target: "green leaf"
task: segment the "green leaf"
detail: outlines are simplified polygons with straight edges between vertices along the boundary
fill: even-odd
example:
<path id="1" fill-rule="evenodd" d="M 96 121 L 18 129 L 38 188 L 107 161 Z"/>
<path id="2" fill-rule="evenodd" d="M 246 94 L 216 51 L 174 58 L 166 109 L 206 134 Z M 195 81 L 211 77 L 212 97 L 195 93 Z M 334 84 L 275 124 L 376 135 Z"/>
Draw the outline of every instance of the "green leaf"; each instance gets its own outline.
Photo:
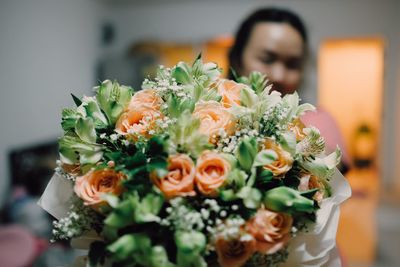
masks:
<path id="1" fill-rule="evenodd" d="M 76 134 L 85 142 L 93 144 L 96 143 L 96 139 L 97 137 L 93 120 L 92 118 L 80 118 L 76 121 L 75 130 Z"/>
<path id="2" fill-rule="evenodd" d="M 118 261 L 122 261 L 133 258 L 136 262 L 144 266 L 149 266 L 150 256 L 152 251 L 151 244 L 151 240 L 146 235 L 142 234 L 127 234 L 122 236 L 117 240 L 108 246 L 107 245 L 107 250 L 112 253 L 113 258 Z"/>
<path id="3" fill-rule="evenodd" d="M 189 84 L 192 82 L 191 73 L 191 68 L 184 62 L 179 62 L 173 69 L 171 75 L 174 79 L 175 78 L 177 83 L 180 84 Z"/>
<path id="4" fill-rule="evenodd" d="M 106 115 L 110 125 L 114 125 L 117 120 L 128 104 L 131 99 L 133 90 L 132 88 L 125 86 L 121 86 L 116 82 L 112 82 L 106 79 L 100 86 L 95 89 L 97 90 L 96 97 L 97 101 L 100 107 Z"/>
<path id="5" fill-rule="evenodd" d="M 262 169 L 258 175 L 257 175 L 256 179 L 256 183 L 259 184 L 264 184 L 268 183 L 274 179 L 273 173 L 269 170 L 265 169 L 262 168 Z"/>
<path id="6" fill-rule="evenodd" d="M 62 120 L 61 124 L 64 131 L 70 131 L 75 129 L 76 120 L 80 117 L 80 115 L 77 111 L 76 109 L 63 109 L 62 114 Z"/>
<path id="7" fill-rule="evenodd" d="M 322 179 L 325 180 L 329 179 L 332 176 L 337 165 L 340 163 L 341 153 L 340 149 L 337 146 L 337 149 L 333 152 L 327 156 L 320 158 L 318 157 L 311 160 L 300 160 L 299 162 L 300 166 L 309 171 L 309 172 Z"/>
<path id="8" fill-rule="evenodd" d="M 77 107 L 81 105 L 82 103 L 82 101 L 77 97 L 75 95 L 71 93 L 71 95 L 73 99 L 73 100 Z"/>
<path id="9" fill-rule="evenodd" d="M 314 205 L 314 201 L 302 196 L 299 191 L 293 189 L 285 186 L 281 186 L 270 190 L 266 192 L 263 200 L 265 207 L 271 210 L 279 212 L 294 213 L 303 212 L 312 213 L 315 209 Z"/>
<path id="10" fill-rule="evenodd" d="M 280 144 L 284 150 L 290 153 L 292 157 L 294 157 L 296 153 L 296 134 L 290 131 L 289 131 L 281 134 L 281 137 Z"/>
<path id="11" fill-rule="evenodd" d="M 175 234 L 175 240 L 178 250 L 186 254 L 195 254 L 200 253 L 205 249 L 207 241 L 205 236 L 204 234 L 200 232 L 194 231 L 189 232 L 177 231 Z"/>
<path id="12" fill-rule="evenodd" d="M 194 231 L 188 232 L 177 231 L 175 234 L 175 242 L 178 250 L 177 255 L 177 263 L 179 267 L 206 267 L 207 265 L 203 258 L 201 254 L 204 250 L 207 242 L 206 238 L 203 233 Z"/>
<path id="13" fill-rule="evenodd" d="M 178 251 L 177 256 L 177 266 L 182 267 L 206 267 L 208 266 L 206 262 L 202 256 L 198 254 L 194 255 L 188 255 Z"/>
<path id="14" fill-rule="evenodd" d="M 234 190 L 232 189 L 228 189 L 226 190 L 222 190 L 219 192 L 219 196 L 220 196 L 222 200 L 227 202 L 232 201 L 238 199 L 238 198 Z"/>
<path id="15" fill-rule="evenodd" d="M 138 167 L 146 166 L 147 162 L 147 159 L 145 155 L 140 151 L 136 151 L 136 153 L 132 156 L 125 158 L 124 162 L 123 163 L 127 169 L 134 169 Z"/>
<path id="16" fill-rule="evenodd" d="M 261 150 L 256 156 L 253 163 L 253 167 L 264 166 L 268 164 L 270 164 L 275 161 L 278 157 L 277 153 L 273 150 L 269 149 L 265 150 Z"/>
<path id="17" fill-rule="evenodd" d="M 71 164 L 75 163 L 79 160 L 82 165 L 89 164 L 94 164 L 98 162 L 102 158 L 103 154 L 103 146 L 96 144 L 90 144 L 85 142 L 78 137 L 74 135 L 68 134 L 59 139 L 59 150 L 61 159 L 64 163 Z"/>
<path id="18" fill-rule="evenodd" d="M 113 208 L 116 208 L 118 206 L 119 202 L 119 198 L 116 196 L 112 194 L 108 193 L 104 194 L 100 197 L 103 199 Z"/>
<path id="19" fill-rule="evenodd" d="M 228 178 L 228 182 L 229 186 L 232 186 L 238 189 L 239 189 L 245 185 L 247 180 L 248 176 L 245 172 L 239 169 L 235 168 L 229 173 Z"/>
<path id="20" fill-rule="evenodd" d="M 250 172 L 253 164 L 253 162 L 258 150 L 257 143 L 255 138 L 244 138 L 240 143 L 236 152 L 236 155 L 238 159 L 238 161 L 240 165 L 245 171 Z"/>
<path id="21" fill-rule="evenodd" d="M 174 267 L 177 266 L 169 261 L 167 253 L 164 247 L 160 246 L 154 246 L 151 251 L 150 264 L 151 267 Z"/>
<path id="22" fill-rule="evenodd" d="M 298 117 L 304 114 L 305 112 L 310 111 L 314 111 L 317 109 L 314 106 L 308 103 L 305 103 L 300 105 L 297 107 L 296 114 L 297 118 Z"/>
<path id="23" fill-rule="evenodd" d="M 243 88 L 240 93 L 240 97 L 241 103 L 243 106 L 251 108 L 252 107 L 257 103 L 257 96 L 254 92 L 254 91 L 249 88 L 247 86 Z"/>
<path id="24" fill-rule="evenodd" d="M 167 160 L 165 157 L 154 157 L 152 158 L 151 158 L 147 165 L 147 169 L 149 173 L 151 173 L 155 171 L 158 177 L 163 177 L 168 174 L 168 168 L 167 170 L 168 165 Z"/>
<path id="25" fill-rule="evenodd" d="M 261 193 L 258 189 L 249 187 L 243 187 L 237 194 L 238 197 L 242 199 L 245 206 L 246 207 L 250 209 L 256 209 L 260 206 L 262 198 L 262 194 Z"/>
<path id="26" fill-rule="evenodd" d="M 84 108 L 88 117 L 91 117 L 94 121 L 97 129 L 98 128 L 103 128 L 108 125 L 108 122 L 106 117 L 101 110 L 99 105 L 94 97 L 85 97 L 84 95 L 82 105 Z"/>
<path id="27" fill-rule="evenodd" d="M 183 100 L 172 94 L 168 98 L 167 102 L 168 106 L 168 112 L 171 118 L 178 118 L 183 113 L 187 110 L 188 110 L 191 114 L 194 109 L 195 105 L 194 101 L 190 99 L 187 99 Z"/>
<path id="28" fill-rule="evenodd" d="M 137 196 L 136 201 L 134 204 L 134 218 L 136 223 L 141 223 L 154 222 L 159 220 L 158 213 L 159 213 L 164 202 L 163 198 L 161 195 L 151 194 L 149 193 L 140 201 L 138 197 Z"/>
<path id="29" fill-rule="evenodd" d="M 315 194 L 319 189 L 317 188 L 315 188 L 313 189 L 301 192 L 300 191 L 300 195 L 306 198 L 311 199 L 312 199 Z"/>
<path id="30" fill-rule="evenodd" d="M 134 219 L 133 214 L 134 210 L 134 206 L 131 199 L 129 198 L 120 202 L 117 207 L 115 207 L 113 211 L 108 215 L 104 222 L 107 225 L 114 228 L 121 228 L 129 225 L 133 223 L 134 223 Z"/>

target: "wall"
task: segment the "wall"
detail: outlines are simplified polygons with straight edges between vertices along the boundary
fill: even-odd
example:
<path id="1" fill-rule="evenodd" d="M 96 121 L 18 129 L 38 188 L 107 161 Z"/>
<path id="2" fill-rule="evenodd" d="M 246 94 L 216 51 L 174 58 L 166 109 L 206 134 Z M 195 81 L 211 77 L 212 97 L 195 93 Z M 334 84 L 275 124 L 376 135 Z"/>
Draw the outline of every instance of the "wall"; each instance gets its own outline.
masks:
<path id="1" fill-rule="evenodd" d="M 73 104 L 70 95 L 70 91 L 78 95 L 91 93 L 91 89 L 95 82 L 94 73 L 95 62 L 98 57 L 98 16 L 101 11 L 98 3 L 94 1 L 81 1 L 77 0 L 61 1 L 45 0 L 27 1 L 10 1 L 0 1 L 0 121 L 1 125 L 0 152 L 0 207 L 6 196 L 6 191 L 8 183 L 8 175 L 7 152 L 11 149 L 57 138 L 61 132 L 60 122 L 61 109 Z"/>

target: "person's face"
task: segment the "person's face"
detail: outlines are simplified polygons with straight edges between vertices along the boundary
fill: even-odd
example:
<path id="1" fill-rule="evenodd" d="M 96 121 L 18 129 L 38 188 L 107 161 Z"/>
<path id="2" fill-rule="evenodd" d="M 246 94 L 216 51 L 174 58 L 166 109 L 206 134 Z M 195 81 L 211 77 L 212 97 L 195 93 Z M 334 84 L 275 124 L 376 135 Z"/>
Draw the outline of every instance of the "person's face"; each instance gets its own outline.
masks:
<path id="1" fill-rule="evenodd" d="M 288 24 L 282 23 L 263 22 L 255 25 L 242 55 L 242 65 L 239 73 L 246 76 L 253 71 L 257 71 L 267 75 L 267 78 L 274 84 L 272 88 L 284 94 L 292 93 L 297 90 L 301 82 L 304 56 L 304 45 L 302 37 L 298 31 Z"/>

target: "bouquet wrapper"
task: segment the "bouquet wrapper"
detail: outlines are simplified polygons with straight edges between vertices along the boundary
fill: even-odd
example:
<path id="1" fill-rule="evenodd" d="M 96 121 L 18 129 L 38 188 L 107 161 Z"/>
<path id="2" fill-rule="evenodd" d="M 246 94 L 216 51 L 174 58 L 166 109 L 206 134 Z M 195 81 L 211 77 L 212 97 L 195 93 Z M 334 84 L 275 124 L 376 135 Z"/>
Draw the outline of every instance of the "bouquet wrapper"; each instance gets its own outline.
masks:
<path id="1" fill-rule="evenodd" d="M 317 220 L 315 224 L 310 227 L 308 232 L 299 233 L 297 236 L 290 240 L 288 249 L 289 255 L 287 261 L 279 266 L 285 267 L 294 266 L 313 267 L 317 266 L 334 267 L 341 266 L 341 262 L 336 245 L 336 236 L 338 225 L 340 212 L 339 205 L 351 196 L 351 188 L 344 176 L 336 169 L 335 173 L 331 180 L 332 192 L 332 197 L 322 200 L 321 207 L 317 212 Z"/>
<path id="2" fill-rule="evenodd" d="M 322 200 L 321 207 L 317 212 L 317 219 L 316 223 L 309 227 L 309 231 L 300 233 L 290 241 L 288 249 L 289 255 L 287 261 L 281 264 L 281 267 L 297 266 L 310 267 L 320 266 L 329 267 L 334 267 L 341 266 L 341 262 L 336 245 L 336 236 L 340 212 L 339 205 L 351 196 L 351 188 L 343 175 L 336 169 L 335 173 L 330 182 L 332 189 L 332 197 Z M 67 215 L 71 197 L 73 193 L 72 183 L 59 175 L 54 174 L 44 192 L 38 203 L 39 205 L 57 219 L 59 219 Z M 71 246 L 78 249 L 88 249 L 91 242 L 101 239 L 95 232 L 89 232 L 82 236 L 71 240 Z M 87 265 L 87 257 L 79 257 L 70 267 L 83 267 Z"/>
<path id="3" fill-rule="evenodd" d="M 54 173 L 47 186 L 44 192 L 38 201 L 38 205 L 44 209 L 47 212 L 58 220 L 66 216 L 69 210 L 71 203 L 71 198 L 73 195 L 73 186 L 72 182 L 66 179 L 57 173 Z"/>

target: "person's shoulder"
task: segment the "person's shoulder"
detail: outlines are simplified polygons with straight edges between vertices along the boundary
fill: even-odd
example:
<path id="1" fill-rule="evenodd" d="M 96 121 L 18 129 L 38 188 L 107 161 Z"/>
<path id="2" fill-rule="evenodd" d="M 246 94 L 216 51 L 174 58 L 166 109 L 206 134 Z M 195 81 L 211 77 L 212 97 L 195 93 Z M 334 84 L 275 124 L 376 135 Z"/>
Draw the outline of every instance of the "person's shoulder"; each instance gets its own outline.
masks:
<path id="1" fill-rule="evenodd" d="M 315 111 L 310 111 L 301 116 L 301 120 L 307 125 L 311 125 L 316 124 L 314 125 L 329 124 L 336 124 L 336 123 L 333 117 L 328 111 L 321 107 L 317 107 Z"/>

